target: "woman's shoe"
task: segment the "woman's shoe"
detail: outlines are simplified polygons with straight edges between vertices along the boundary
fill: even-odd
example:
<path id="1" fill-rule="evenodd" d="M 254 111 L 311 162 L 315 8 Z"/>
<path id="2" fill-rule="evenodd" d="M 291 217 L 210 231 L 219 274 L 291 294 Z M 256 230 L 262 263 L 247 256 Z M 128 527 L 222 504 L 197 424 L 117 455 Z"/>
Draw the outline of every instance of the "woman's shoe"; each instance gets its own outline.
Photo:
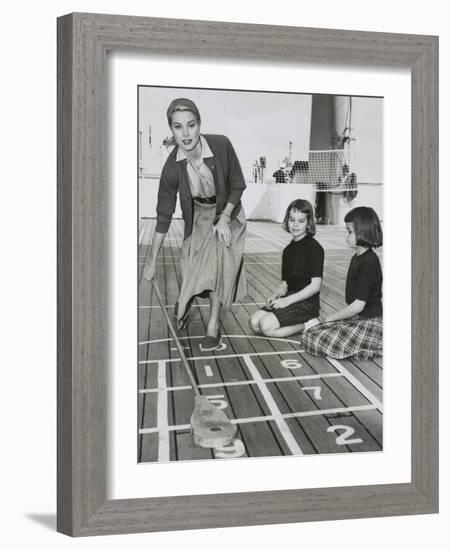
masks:
<path id="1" fill-rule="evenodd" d="M 220 348 L 221 344 L 221 337 L 220 330 L 219 330 L 216 337 L 207 335 L 205 336 L 200 344 L 200 347 L 202 351 L 210 351 L 215 350 Z"/>
<path id="2" fill-rule="evenodd" d="M 178 330 L 183 330 L 186 328 L 187 322 L 187 316 L 188 318 L 187 314 L 186 316 L 181 319 L 182 320 L 177 320 L 176 316 L 175 318 L 177 325 Z"/>

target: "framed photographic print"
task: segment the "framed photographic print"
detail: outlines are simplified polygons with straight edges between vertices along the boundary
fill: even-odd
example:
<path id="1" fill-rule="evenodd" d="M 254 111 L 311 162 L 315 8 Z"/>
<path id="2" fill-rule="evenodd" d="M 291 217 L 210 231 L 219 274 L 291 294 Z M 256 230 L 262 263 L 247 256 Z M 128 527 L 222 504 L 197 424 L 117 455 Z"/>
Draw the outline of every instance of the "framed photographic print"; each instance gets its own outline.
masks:
<path id="1" fill-rule="evenodd" d="M 72 14 L 58 19 L 58 525 L 58 530 L 74 536 L 437 512 L 437 37 L 83 14 Z"/>
<path id="2" fill-rule="evenodd" d="M 354 208 L 370 208 L 383 220 L 382 181 L 382 136 L 383 98 L 369 97 L 173 88 L 140 86 L 138 91 L 139 147 L 139 263 L 141 270 L 139 293 L 139 462 L 295 455 L 382 450 L 382 387 L 381 348 L 374 353 L 359 343 L 365 361 L 358 363 L 356 350 L 330 352 L 327 358 L 306 352 L 300 339 L 306 324 L 317 323 L 320 302 L 325 316 L 345 307 L 345 279 L 341 267 L 350 262 L 351 250 L 346 244 L 344 218 Z M 230 244 L 211 234 L 217 206 L 216 191 L 195 174 L 208 175 L 205 165 L 216 175 L 217 187 L 227 168 L 219 157 L 221 147 L 236 152 L 234 172 L 228 177 L 240 184 L 236 220 L 230 223 Z M 179 202 L 167 227 L 163 190 L 158 194 L 159 181 L 166 185 L 163 175 L 171 166 L 177 171 Z M 204 435 L 208 405 L 203 404 L 192 436 L 190 418 L 195 407 L 196 386 L 213 406 L 224 412 Z M 184 204 L 185 184 L 195 194 L 193 220 L 206 223 L 208 230 L 193 223 L 188 237 L 184 217 L 193 199 Z M 289 227 L 289 204 L 292 210 L 301 209 L 304 228 Z M 172 142 L 166 112 L 173 103 L 175 120 L 171 127 L 180 144 Z M 157 288 L 153 293 L 146 269 L 156 271 Z M 323 280 L 319 293 L 310 287 L 312 274 Z M 224 413 L 232 414 L 233 434 L 222 433 L 228 426 Z M 215 307 L 211 292 L 219 293 L 222 312 Z M 192 159 L 195 144 L 203 152 L 196 164 Z M 157 255 L 153 239 L 165 238 Z M 189 379 L 189 370 L 195 375 L 194 391 Z M 159 301 L 158 288 L 164 297 L 162 310 Z M 303 267 L 290 265 L 300 257 Z M 190 118 L 183 128 L 182 117 Z M 171 315 L 166 320 L 166 303 Z M 275 300 L 273 309 L 267 300 Z"/>

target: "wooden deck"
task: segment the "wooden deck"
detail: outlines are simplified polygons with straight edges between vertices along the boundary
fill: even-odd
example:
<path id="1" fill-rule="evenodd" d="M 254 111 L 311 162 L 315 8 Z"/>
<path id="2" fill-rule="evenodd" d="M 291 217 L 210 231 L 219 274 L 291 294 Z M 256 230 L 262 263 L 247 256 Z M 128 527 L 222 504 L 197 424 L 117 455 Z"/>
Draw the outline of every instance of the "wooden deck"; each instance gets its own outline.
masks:
<path id="1" fill-rule="evenodd" d="M 249 285 L 249 296 L 220 316 L 224 348 L 213 352 L 202 352 L 199 343 L 205 332 L 209 301 L 199 299 L 192 308 L 187 328 L 179 333 L 186 354 L 202 392 L 212 403 L 221 408 L 238 427 L 238 438 L 231 447 L 215 450 L 204 449 L 194 445 L 190 429 L 190 418 L 194 405 L 194 396 L 168 328 L 151 286 L 142 278 L 142 269 L 149 251 L 155 220 L 141 220 L 139 256 L 139 365 L 138 458 L 139 462 L 332 453 L 382 451 L 382 359 L 370 361 L 338 360 L 313 357 L 302 350 L 297 338 L 279 339 L 252 336 L 248 328 L 248 319 L 280 282 L 281 252 L 290 239 L 277 223 L 248 221 L 245 261 Z M 345 246 L 343 228 L 319 226 L 316 237 L 325 249 L 325 269 L 321 297 L 322 308 L 327 311 L 343 307 L 345 277 L 352 251 Z M 157 279 L 171 313 L 180 284 L 179 260 L 182 237 L 182 222 L 173 221 L 160 255 L 157 270 Z"/>

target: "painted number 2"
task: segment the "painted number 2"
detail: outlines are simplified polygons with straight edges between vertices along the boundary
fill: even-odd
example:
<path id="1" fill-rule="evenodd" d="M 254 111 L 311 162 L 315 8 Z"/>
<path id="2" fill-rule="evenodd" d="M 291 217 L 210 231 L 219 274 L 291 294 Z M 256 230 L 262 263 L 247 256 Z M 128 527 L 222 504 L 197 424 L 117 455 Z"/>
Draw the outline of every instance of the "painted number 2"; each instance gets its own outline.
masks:
<path id="1" fill-rule="evenodd" d="M 327 432 L 334 432 L 340 430 L 345 430 L 341 434 L 337 436 L 336 441 L 336 445 L 343 445 L 356 444 L 363 443 L 363 440 L 359 438 L 355 438 L 351 439 L 350 438 L 355 432 L 354 428 L 350 426 L 344 425 L 334 425 L 327 428 Z"/>
<path id="2" fill-rule="evenodd" d="M 292 370 L 295 369 L 299 369 L 303 367 L 303 365 L 296 359 L 288 359 L 280 362 L 281 366 L 288 369 Z"/>

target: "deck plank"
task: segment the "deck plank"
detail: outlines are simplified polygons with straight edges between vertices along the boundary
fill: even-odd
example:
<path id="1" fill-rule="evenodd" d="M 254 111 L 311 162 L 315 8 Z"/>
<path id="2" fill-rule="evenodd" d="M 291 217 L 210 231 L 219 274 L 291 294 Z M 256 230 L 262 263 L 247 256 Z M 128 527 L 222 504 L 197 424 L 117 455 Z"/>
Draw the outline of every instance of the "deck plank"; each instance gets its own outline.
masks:
<path id="1" fill-rule="evenodd" d="M 382 401 L 382 388 L 377 384 L 357 367 L 355 366 L 353 362 L 348 359 L 338 360 L 344 367 L 374 395 L 378 400 Z"/>
<path id="2" fill-rule="evenodd" d="M 376 410 L 371 411 L 361 411 L 353 413 L 353 414 L 358 420 L 366 429 L 370 433 L 372 437 L 378 444 L 380 449 L 384 448 L 383 447 L 383 421 L 382 414 Z"/>
<path id="3" fill-rule="evenodd" d="M 178 460 L 203 460 L 215 458 L 214 457 L 212 449 L 204 448 L 194 444 L 193 438 L 190 432 L 176 432 L 176 443 L 178 451 Z"/>
<path id="4" fill-rule="evenodd" d="M 326 431 L 331 425 L 329 421 L 322 416 L 314 416 L 310 417 L 305 417 L 300 420 L 300 424 L 309 440 L 313 443 L 316 453 L 322 454 L 335 453 L 344 453 L 348 452 L 347 447 L 337 445 L 334 437 L 330 437 L 330 433 Z"/>

